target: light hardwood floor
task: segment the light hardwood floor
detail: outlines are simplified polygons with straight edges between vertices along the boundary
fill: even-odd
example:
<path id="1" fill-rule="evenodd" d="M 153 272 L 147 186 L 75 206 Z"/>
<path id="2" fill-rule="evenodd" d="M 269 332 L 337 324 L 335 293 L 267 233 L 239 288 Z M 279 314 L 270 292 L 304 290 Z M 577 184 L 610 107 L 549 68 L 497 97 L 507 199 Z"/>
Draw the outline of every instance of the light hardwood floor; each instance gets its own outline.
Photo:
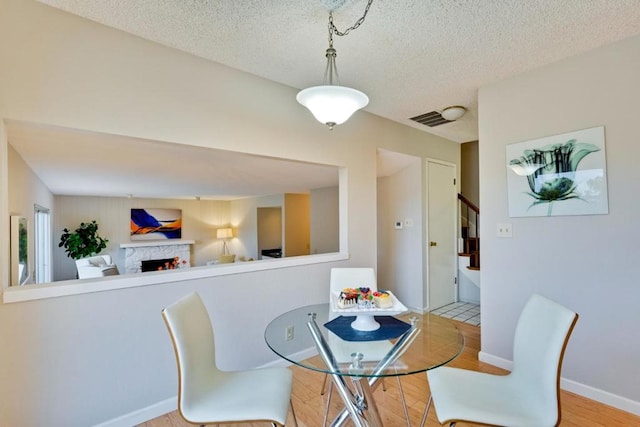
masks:
<path id="1" fill-rule="evenodd" d="M 640 426 L 640 417 L 610 407 L 562 390 L 561 397 L 562 419 L 560 425 L 564 427 L 628 426 Z M 327 395 L 320 394 L 324 374 L 293 366 L 294 378 L 292 400 L 299 427 L 314 427 L 322 425 L 323 415 Z M 478 353 L 480 349 L 480 328 L 451 320 L 460 330 L 465 338 L 465 347 L 463 353 L 448 366 L 457 367 L 491 373 L 502 373 L 507 372 L 493 366 L 478 361 Z M 375 392 L 376 400 L 385 427 L 400 427 L 406 425 L 397 384 L 392 378 L 387 378 L 385 391 L 379 386 Z M 402 384 L 412 426 L 419 425 L 429 393 L 425 374 L 401 377 Z M 178 413 L 175 411 L 142 424 L 138 427 L 185 427 L 193 425 L 182 420 Z M 340 398 L 334 394 L 330 411 L 330 420 L 342 409 Z M 440 425 L 437 421 L 432 406 L 426 425 L 432 427 Z M 269 425 L 268 423 L 253 423 L 246 426 L 259 427 Z M 221 424 L 220 427 L 237 427 L 239 424 Z M 459 427 L 475 426 L 475 424 L 457 423 Z M 290 413 L 287 426 L 294 425 Z M 318 365 L 323 363 L 316 357 Z"/>

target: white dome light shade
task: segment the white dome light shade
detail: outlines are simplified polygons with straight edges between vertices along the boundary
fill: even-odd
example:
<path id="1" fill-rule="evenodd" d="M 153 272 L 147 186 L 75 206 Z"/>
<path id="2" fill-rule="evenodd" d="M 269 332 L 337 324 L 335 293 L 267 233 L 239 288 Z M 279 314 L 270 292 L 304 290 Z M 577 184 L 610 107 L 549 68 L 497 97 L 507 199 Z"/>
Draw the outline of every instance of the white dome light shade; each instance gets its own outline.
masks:
<path id="1" fill-rule="evenodd" d="M 320 122 L 326 124 L 331 128 L 336 125 L 344 123 L 356 111 L 366 106 L 370 99 L 363 93 L 355 89 L 334 85 L 324 85 L 307 88 L 299 92 L 296 97 L 297 101 L 311 111 L 315 118 Z"/>
<path id="2" fill-rule="evenodd" d="M 464 107 L 460 106 L 452 106 L 445 108 L 441 113 L 442 117 L 447 120 L 452 121 L 454 121 L 460 118 L 465 114 L 466 110 Z"/>

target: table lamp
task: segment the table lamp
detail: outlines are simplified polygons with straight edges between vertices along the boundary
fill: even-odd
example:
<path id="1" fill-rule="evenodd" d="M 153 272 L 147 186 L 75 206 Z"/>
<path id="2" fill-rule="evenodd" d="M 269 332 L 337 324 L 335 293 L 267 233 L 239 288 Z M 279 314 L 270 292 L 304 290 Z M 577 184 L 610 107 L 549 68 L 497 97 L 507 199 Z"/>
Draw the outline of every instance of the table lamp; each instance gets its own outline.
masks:
<path id="1" fill-rule="evenodd" d="M 227 239 L 232 238 L 233 236 L 233 232 L 231 228 L 219 228 L 221 229 L 217 229 L 217 231 L 216 235 L 218 239 L 223 239 L 223 254 L 228 254 Z"/>

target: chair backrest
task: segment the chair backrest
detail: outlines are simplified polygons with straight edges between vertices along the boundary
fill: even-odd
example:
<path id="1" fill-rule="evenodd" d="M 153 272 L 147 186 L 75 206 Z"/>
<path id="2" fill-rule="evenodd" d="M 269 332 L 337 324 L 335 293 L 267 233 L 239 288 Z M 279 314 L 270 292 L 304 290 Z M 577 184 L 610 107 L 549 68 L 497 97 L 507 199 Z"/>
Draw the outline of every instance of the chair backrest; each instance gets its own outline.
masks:
<path id="1" fill-rule="evenodd" d="M 172 340 L 178 367 L 178 408 L 185 419 L 189 419 L 192 406 L 192 402 L 196 402 L 215 382 L 220 373 L 215 364 L 215 350 L 213 330 L 208 313 L 198 293 L 191 293 L 161 311 Z"/>
<path id="2" fill-rule="evenodd" d="M 234 254 L 222 254 L 221 256 L 220 254 L 219 262 L 220 264 L 229 263 L 234 263 L 236 255 Z"/>
<path id="3" fill-rule="evenodd" d="M 547 425 L 555 425 L 559 420 L 560 413 L 559 400 L 559 386 L 561 365 L 566 345 L 578 317 L 576 313 L 557 303 L 534 293 L 529 300 L 522 311 L 516 328 L 514 340 L 512 378 L 521 383 L 529 401 L 536 401 L 546 409 L 541 412 L 556 416 L 556 420 L 550 419 Z"/>
<path id="4" fill-rule="evenodd" d="M 374 268 L 331 268 L 330 285 L 330 292 L 338 292 L 345 288 L 368 287 L 373 291 L 377 290 L 377 286 Z"/>

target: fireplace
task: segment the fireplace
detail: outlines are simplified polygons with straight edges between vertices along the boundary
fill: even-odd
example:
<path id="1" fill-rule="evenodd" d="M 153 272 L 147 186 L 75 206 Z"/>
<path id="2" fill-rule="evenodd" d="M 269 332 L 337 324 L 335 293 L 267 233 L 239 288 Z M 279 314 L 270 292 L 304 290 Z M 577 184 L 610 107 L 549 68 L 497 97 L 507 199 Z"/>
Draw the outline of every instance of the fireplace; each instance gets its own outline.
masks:
<path id="1" fill-rule="evenodd" d="M 145 272 L 152 271 L 162 270 L 166 269 L 166 265 L 170 265 L 174 260 L 174 258 L 164 258 L 166 259 L 148 260 L 141 260 L 141 272 Z"/>
<path id="2" fill-rule="evenodd" d="M 179 260 L 181 268 L 188 267 L 191 265 L 190 255 L 191 247 L 195 242 L 191 240 L 168 239 L 161 241 L 154 241 L 123 243 L 119 246 L 125 251 L 124 257 L 125 271 L 126 274 L 143 272 L 148 271 L 157 271 L 159 267 L 164 267 L 164 262 L 172 262 L 177 257 Z"/>

